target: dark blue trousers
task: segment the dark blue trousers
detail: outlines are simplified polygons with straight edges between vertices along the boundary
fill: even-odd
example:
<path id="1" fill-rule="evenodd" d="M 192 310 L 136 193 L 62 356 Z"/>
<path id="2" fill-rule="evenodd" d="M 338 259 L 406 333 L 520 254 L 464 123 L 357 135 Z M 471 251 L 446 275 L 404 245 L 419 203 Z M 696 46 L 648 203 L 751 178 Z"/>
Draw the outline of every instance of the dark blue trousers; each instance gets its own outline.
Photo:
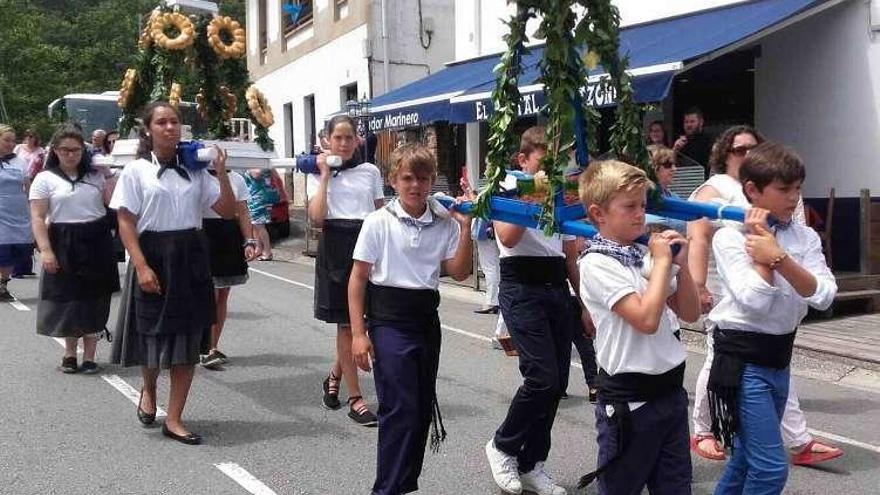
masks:
<path id="1" fill-rule="evenodd" d="M 603 495 L 639 495 L 646 485 L 651 495 L 687 495 L 691 493 L 692 469 L 689 447 L 688 412 L 687 392 L 683 388 L 675 392 L 648 402 L 630 413 L 623 453 L 598 477 L 598 494 Z M 616 419 L 609 416 L 601 397 L 595 409 L 597 430 L 597 440 L 599 448 L 598 465 L 603 466 L 617 454 L 620 433 Z"/>
<path id="2" fill-rule="evenodd" d="M 421 472 L 431 419 L 439 361 L 441 336 L 438 327 L 385 321 L 370 323 L 369 333 L 374 351 L 373 374 L 379 403 L 378 412 L 378 448 L 377 473 L 373 488 L 373 495 L 394 495 L 418 491 L 418 478 Z"/>
<path id="3" fill-rule="evenodd" d="M 516 455 L 521 473 L 531 471 L 537 462 L 546 461 L 551 445 L 551 432 L 561 394 L 567 388 L 572 344 L 572 316 L 571 299 L 566 284 L 529 285 L 502 279 L 499 292 L 499 301 L 502 313 L 519 356 L 519 368 L 524 380 L 512 400 L 506 418 L 496 432 L 494 439 L 496 448 L 510 455 Z"/>

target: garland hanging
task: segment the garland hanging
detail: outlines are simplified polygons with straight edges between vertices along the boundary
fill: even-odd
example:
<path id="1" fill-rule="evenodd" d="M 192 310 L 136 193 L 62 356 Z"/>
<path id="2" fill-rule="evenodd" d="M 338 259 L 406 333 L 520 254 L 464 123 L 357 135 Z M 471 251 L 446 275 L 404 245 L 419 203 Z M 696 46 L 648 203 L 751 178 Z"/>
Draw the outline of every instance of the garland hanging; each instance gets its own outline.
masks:
<path id="1" fill-rule="evenodd" d="M 237 116 L 247 117 L 255 126 L 255 140 L 263 150 L 272 150 L 274 146 L 267 129 L 273 124 L 272 112 L 263 96 L 255 112 L 246 100 L 245 93 L 251 86 L 244 57 L 246 53 L 245 31 L 237 21 L 227 16 L 185 15 L 176 8 L 170 8 L 162 4 L 153 11 L 138 39 L 138 52 L 123 79 L 118 102 L 124 113 L 118 131 L 125 137 L 136 124 L 136 118 L 150 101 L 167 100 L 177 105 L 187 100 L 196 102 L 197 115 L 206 123 L 207 133 L 195 136 L 221 140 L 229 138 L 233 133 L 228 121 Z"/>

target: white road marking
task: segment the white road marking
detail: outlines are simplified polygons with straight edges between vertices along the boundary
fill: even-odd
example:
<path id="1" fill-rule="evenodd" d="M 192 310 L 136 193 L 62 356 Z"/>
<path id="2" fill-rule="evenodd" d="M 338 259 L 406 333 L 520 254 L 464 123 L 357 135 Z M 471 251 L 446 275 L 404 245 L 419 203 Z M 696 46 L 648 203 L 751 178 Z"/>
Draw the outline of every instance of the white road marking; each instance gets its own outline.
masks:
<path id="1" fill-rule="evenodd" d="M 129 384 L 127 382 L 117 375 L 101 375 L 102 379 L 104 380 L 113 387 L 120 392 L 134 404 L 139 406 L 140 395 L 140 391 Z M 157 418 L 166 416 L 167 414 L 164 410 L 157 406 L 156 411 Z"/>
<path id="2" fill-rule="evenodd" d="M 9 304 L 19 311 L 30 311 L 30 308 L 16 299 L 12 299 L 14 300 L 9 301 Z"/>
<path id="3" fill-rule="evenodd" d="M 854 446 L 875 452 L 880 453 L 880 446 L 876 446 L 843 436 L 808 428 L 808 431 L 813 434 L 819 436 L 838 442 Z M 298 282 L 276 275 L 251 268 L 250 270 L 277 280 L 308 289 L 314 290 L 313 286 Z M 442 328 L 462 335 L 468 337 L 483 341 L 490 342 L 491 338 L 464 330 L 446 325 L 441 325 Z M 573 361 L 570 364 L 575 367 L 582 368 L 581 364 Z"/>
<path id="4" fill-rule="evenodd" d="M 250 493 L 256 495 L 277 495 L 276 493 L 260 481 L 239 465 L 235 463 L 220 463 L 213 465 L 219 470 L 225 474 L 241 486 Z"/>

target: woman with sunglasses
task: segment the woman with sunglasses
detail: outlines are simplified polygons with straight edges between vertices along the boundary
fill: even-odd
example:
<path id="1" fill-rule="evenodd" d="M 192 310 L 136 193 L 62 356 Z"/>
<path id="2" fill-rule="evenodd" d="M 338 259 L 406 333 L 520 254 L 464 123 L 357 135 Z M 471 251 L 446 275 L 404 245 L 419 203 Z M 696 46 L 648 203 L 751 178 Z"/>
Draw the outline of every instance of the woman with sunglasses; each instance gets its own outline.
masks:
<path id="1" fill-rule="evenodd" d="M 654 170 L 660 194 L 663 197 L 674 198 L 678 200 L 679 196 L 671 190 L 672 182 L 673 184 L 677 170 L 676 152 L 668 147 L 662 145 L 652 144 L 647 147 L 651 158 L 652 166 Z M 659 224 L 669 229 L 673 229 L 685 235 L 687 232 L 687 223 L 683 221 L 676 219 L 648 214 L 646 220 L 647 224 Z"/>
<path id="2" fill-rule="evenodd" d="M 765 140 L 755 128 L 747 126 L 734 126 L 722 133 L 713 145 L 709 163 L 715 174 L 693 192 L 689 199 L 697 201 L 712 202 L 747 208 L 749 203 L 744 194 L 739 179 L 739 169 L 749 151 Z M 703 313 L 707 313 L 720 298 L 721 290 L 711 248 L 712 238 L 719 225 L 704 218 L 688 223 L 688 236 L 690 240 L 689 268 L 699 289 Z M 815 441 L 807 429 L 804 415 L 800 408 L 796 391 L 792 382 L 781 425 L 783 441 L 792 454 L 792 463 L 800 465 L 811 465 L 844 455 L 841 449 Z M 711 336 L 711 329 L 707 329 L 707 356 L 696 383 L 695 402 L 692 418 L 694 435 L 691 440 L 691 448 L 697 455 L 710 460 L 725 460 L 725 453 L 711 432 L 707 391 L 707 383 L 713 360 L 713 340 Z M 801 200 L 791 221 L 805 224 L 803 204 Z"/>
<path id="3" fill-rule="evenodd" d="M 103 173 L 94 168 L 81 133 L 71 126 L 64 126 L 55 133 L 47 156 L 44 170 L 36 175 L 29 192 L 31 217 L 34 237 L 41 254 L 42 270 L 39 301 L 37 309 L 37 334 L 65 339 L 65 351 L 61 365 L 61 372 L 93 374 L 100 370 L 94 358 L 98 339 L 109 318 L 111 294 L 119 290 L 120 286 L 109 223 L 106 217 L 106 208 L 114 180 L 107 181 Z M 76 350 L 79 338 L 83 341 L 83 362 L 78 368 Z"/>

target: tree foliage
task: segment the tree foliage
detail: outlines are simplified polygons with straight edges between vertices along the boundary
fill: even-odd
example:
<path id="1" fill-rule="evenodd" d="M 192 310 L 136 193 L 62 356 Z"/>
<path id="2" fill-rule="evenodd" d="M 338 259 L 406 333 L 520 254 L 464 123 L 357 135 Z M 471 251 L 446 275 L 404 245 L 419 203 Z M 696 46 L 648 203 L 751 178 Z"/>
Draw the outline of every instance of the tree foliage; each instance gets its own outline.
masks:
<path id="1" fill-rule="evenodd" d="M 149 13 L 157 4 L 157 0 L 0 0 L 0 10 L 3 20 L 0 24 L 0 97 L 5 106 L 11 124 L 19 129 L 32 126 L 37 127 L 45 137 L 51 132 L 47 116 L 47 105 L 55 99 L 68 93 L 98 93 L 110 90 L 118 90 L 121 78 L 126 67 L 133 64 L 138 51 L 137 43 L 139 27 Z M 221 11 L 240 19 L 244 20 L 244 0 L 227 0 L 220 3 Z"/>

